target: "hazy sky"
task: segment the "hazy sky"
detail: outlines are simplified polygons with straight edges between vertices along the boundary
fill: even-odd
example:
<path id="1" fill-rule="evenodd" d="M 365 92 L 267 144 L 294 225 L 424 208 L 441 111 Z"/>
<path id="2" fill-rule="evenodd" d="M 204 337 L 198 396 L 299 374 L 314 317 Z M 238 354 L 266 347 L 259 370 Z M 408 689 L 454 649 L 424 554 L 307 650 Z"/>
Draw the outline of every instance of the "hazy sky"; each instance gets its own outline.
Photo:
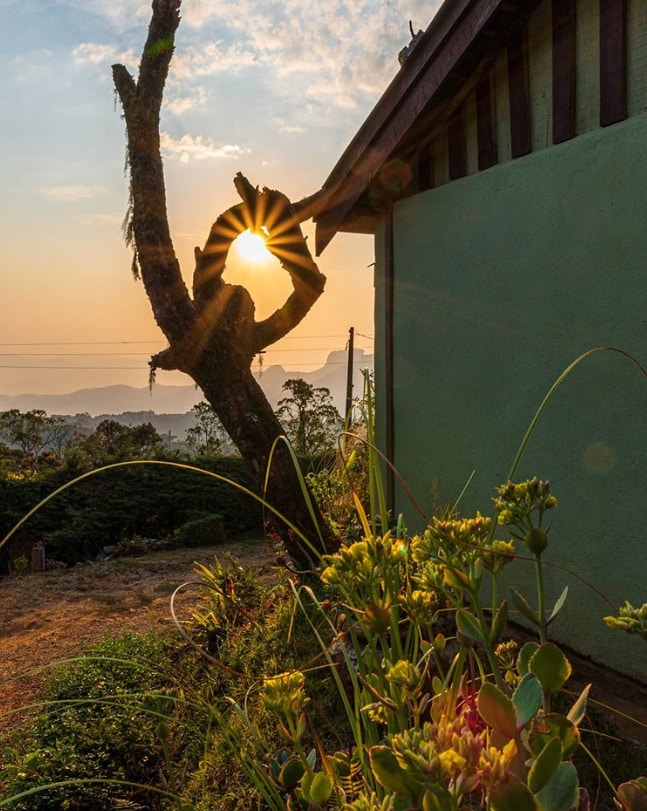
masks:
<path id="1" fill-rule="evenodd" d="M 150 17 L 150 2 L 139 0 L 0 0 L 0 235 L 2 271 L 0 295 L 0 390 L 5 394 L 24 392 L 59 392 L 114 383 L 142 386 L 147 383 L 147 355 L 165 345 L 153 320 L 143 287 L 130 274 L 130 256 L 120 233 L 127 202 L 124 125 L 111 81 L 111 63 L 122 62 L 135 74 Z M 295 200 L 317 191 L 355 132 L 398 69 L 397 52 L 410 40 L 409 19 L 416 29 L 425 28 L 439 3 L 427 0 L 185 0 L 162 112 L 162 143 L 172 235 L 186 280 L 192 278 L 194 245 L 203 245 L 213 220 L 238 199 L 231 178 L 240 170 L 255 184 L 278 188 Z M 339 234 L 318 262 L 328 279 L 326 292 L 296 332 L 268 352 L 263 362 L 310 370 L 321 364 L 331 349 L 344 349 L 350 325 L 358 331 L 357 345 L 369 349 L 373 333 L 372 238 Z M 286 273 L 266 264 L 244 273 L 232 258 L 225 278 L 249 285 L 261 318 L 281 304 L 290 288 Z M 163 373 L 160 383 L 190 382 L 180 374 Z"/>

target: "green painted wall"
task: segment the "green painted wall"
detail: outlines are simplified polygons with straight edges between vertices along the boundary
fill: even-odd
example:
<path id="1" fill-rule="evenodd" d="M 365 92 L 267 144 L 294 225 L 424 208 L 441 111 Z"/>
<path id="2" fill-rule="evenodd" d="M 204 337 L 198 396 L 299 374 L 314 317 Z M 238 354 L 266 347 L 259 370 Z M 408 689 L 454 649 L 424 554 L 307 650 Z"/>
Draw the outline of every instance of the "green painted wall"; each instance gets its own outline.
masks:
<path id="1" fill-rule="evenodd" d="M 395 207 L 395 462 L 424 508 L 432 510 L 432 490 L 438 505 L 452 503 L 473 471 L 477 471 L 462 503 L 463 512 L 488 511 L 494 486 L 504 481 L 520 441 L 537 407 L 555 379 L 578 355 L 597 345 L 613 345 L 633 354 L 647 367 L 647 115 L 642 115 L 403 201 Z M 599 353 L 585 360 L 564 383 L 549 405 L 527 449 L 517 479 L 535 475 L 549 479 L 561 505 L 554 513 L 548 559 L 576 572 L 606 596 L 615 608 L 627 599 L 640 606 L 647 598 L 647 381 L 629 361 L 617 354 Z M 647 644 L 605 628 L 600 619 L 612 609 L 596 592 L 557 567 L 549 572 L 547 584 L 553 599 L 567 582 L 571 591 L 565 610 L 553 627 L 556 636 L 580 651 L 647 681 Z M 376 329 L 378 405 L 384 403 L 382 238 L 379 229 L 376 240 Z M 530 563 L 516 562 L 514 579 L 532 596 Z M 398 506 L 413 527 L 416 517 L 400 493 Z"/>

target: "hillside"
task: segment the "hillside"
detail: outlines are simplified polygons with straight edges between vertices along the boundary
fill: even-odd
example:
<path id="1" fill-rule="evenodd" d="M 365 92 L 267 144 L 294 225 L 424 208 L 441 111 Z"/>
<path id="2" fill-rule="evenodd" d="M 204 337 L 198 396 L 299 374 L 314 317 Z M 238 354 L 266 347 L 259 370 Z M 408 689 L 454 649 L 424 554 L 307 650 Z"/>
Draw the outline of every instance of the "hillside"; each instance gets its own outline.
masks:
<path id="1" fill-rule="evenodd" d="M 105 416 L 127 412 L 151 412 L 158 415 L 183 415 L 203 398 L 199 389 L 192 385 L 180 386 L 155 385 L 152 389 L 114 385 L 98 388 L 82 389 L 71 393 L 54 395 L 40 394 L 0 395 L 0 412 L 14 408 L 24 411 L 40 409 L 51 415 L 74 415 L 87 414 L 93 417 Z M 270 402 L 274 407 L 282 395 L 281 388 L 287 379 L 298 377 L 316 387 L 326 387 L 330 389 L 335 404 L 341 413 L 344 409 L 347 373 L 347 354 L 343 351 L 336 351 L 329 354 L 325 366 L 310 372 L 287 370 L 281 366 L 271 366 L 256 375 Z M 354 353 L 354 396 L 360 396 L 362 391 L 362 369 L 373 369 L 373 356 L 358 348 Z"/>

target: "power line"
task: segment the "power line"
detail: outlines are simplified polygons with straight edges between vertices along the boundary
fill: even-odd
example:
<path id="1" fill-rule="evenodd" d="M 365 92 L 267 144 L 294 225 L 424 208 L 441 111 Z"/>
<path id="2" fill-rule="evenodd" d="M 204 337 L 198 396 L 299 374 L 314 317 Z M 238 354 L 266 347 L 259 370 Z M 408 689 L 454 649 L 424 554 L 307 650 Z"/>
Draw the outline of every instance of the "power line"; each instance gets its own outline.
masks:
<path id="1" fill-rule="evenodd" d="M 134 344 L 141 345 L 156 345 L 162 343 L 166 343 L 165 339 L 152 340 L 126 340 L 104 341 L 55 341 L 33 342 L 0 342 L 0 347 L 31 346 L 93 346 L 130 345 Z M 301 340 L 312 339 L 316 340 L 327 339 L 341 339 L 347 337 L 345 333 L 340 334 L 284 336 L 281 341 L 290 340 Z M 361 336 L 371 340 L 373 339 L 368 336 Z"/>
<path id="2" fill-rule="evenodd" d="M 99 357 L 150 356 L 150 352 L 85 352 L 81 353 L 67 352 L 43 352 L 39 353 L 29 352 L 22 352 L 6 353 L 0 352 L 0 357 L 4 358 L 15 357 Z M 264 354 L 286 353 L 325 352 L 344 351 L 336 347 L 307 347 L 303 348 L 266 349 Z"/>
<path id="3" fill-rule="evenodd" d="M 148 367 L 98 366 L 75 366 L 11 365 L 0 364 L 0 369 L 33 370 L 62 370 L 73 371 L 77 370 L 92 371 L 116 370 L 129 371 L 148 371 Z M 300 367 L 314 367 L 323 368 L 324 366 L 345 365 L 347 361 L 333 361 L 325 363 L 317 362 L 308 362 L 292 361 L 292 363 L 298 363 Z M 353 361 L 354 365 L 362 365 L 363 359 Z"/>

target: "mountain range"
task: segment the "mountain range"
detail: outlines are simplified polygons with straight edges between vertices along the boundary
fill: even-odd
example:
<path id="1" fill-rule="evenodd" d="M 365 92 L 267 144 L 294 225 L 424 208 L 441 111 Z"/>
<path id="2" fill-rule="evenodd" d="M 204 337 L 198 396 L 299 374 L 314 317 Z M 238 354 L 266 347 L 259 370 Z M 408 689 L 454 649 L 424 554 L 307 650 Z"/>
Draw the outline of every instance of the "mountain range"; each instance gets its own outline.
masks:
<path id="1" fill-rule="evenodd" d="M 190 411 L 193 406 L 204 398 L 200 390 L 193 385 L 179 386 L 155 385 L 151 389 L 117 385 L 83 389 L 65 394 L 34 394 L 0 395 L 0 412 L 15 408 L 21 411 L 40 409 L 51 415 L 73 415 L 88 414 L 93 417 L 114 415 L 126 412 L 146 412 L 156 414 L 183 414 Z M 282 386 L 289 378 L 301 378 L 315 387 L 325 387 L 329 389 L 336 407 L 342 414 L 345 406 L 348 357 L 346 351 L 335 351 L 330 353 L 324 366 L 311 372 L 289 371 L 278 365 L 271 366 L 255 375 L 274 408 L 283 395 Z M 353 397 L 361 396 L 363 383 L 362 369 L 373 370 L 374 356 L 361 349 L 355 349 L 353 359 Z"/>

